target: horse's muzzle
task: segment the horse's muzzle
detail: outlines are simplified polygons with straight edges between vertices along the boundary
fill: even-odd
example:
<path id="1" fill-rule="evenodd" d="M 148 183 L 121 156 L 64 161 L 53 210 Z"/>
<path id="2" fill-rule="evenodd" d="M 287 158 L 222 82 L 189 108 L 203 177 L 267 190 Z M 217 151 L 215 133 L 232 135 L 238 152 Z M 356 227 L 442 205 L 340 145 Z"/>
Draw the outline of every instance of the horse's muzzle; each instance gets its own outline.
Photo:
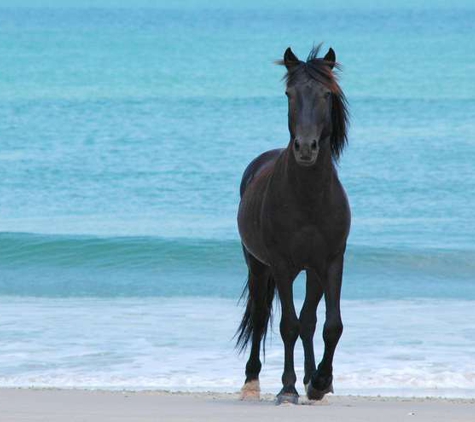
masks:
<path id="1" fill-rule="evenodd" d="M 313 165 L 316 161 L 318 157 L 319 149 L 320 149 L 318 143 L 315 139 L 310 141 L 300 141 L 299 139 L 295 139 L 293 143 L 293 151 L 297 164 L 305 167 Z"/>

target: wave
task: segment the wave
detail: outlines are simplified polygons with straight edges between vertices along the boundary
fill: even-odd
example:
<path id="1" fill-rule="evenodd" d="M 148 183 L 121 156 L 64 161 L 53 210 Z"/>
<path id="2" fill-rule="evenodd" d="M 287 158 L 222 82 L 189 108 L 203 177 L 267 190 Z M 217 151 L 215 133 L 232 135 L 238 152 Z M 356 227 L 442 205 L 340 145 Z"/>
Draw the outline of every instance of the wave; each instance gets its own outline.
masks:
<path id="1" fill-rule="evenodd" d="M 0 233 L 0 266 L 32 265 L 61 266 L 84 266 L 100 268 L 120 267 L 155 267 L 159 265 L 167 265 L 225 267 L 242 261 L 241 247 L 239 240 L 225 240 L 189 238 L 131 237 L 105 237 L 70 235 L 50 235 L 23 233 Z M 362 245 L 349 245 L 346 257 L 347 263 L 364 267 L 369 271 L 384 267 L 385 271 L 394 270 L 419 271 L 460 276 L 475 276 L 475 251 L 470 250 L 391 248 L 374 247 Z"/>
<path id="2" fill-rule="evenodd" d="M 70 235 L 51 235 L 20 233 L 0 233 L 0 266 L 28 265 L 51 266 L 85 266 L 93 268 L 136 268 L 140 267 L 149 268 L 164 265 L 170 266 L 179 265 L 195 265 L 199 264 L 216 265 L 237 258 L 240 253 L 239 242 L 230 240 L 217 241 L 202 239 L 169 239 L 154 237 L 105 237 Z"/>
<path id="3" fill-rule="evenodd" d="M 185 238 L 173 239 L 154 237 L 105 237 L 62 235 L 49 235 L 22 233 L 0 233 L 0 294 L 43 295 L 176 295 L 237 297 L 246 273 L 239 240 Z M 466 294 L 475 296 L 475 250 L 453 250 L 402 248 L 383 248 L 361 245 L 349 245 L 346 257 L 345 284 L 351 297 L 361 297 L 366 294 L 386 294 L 426 296 L 456 296 Z M 302 289 L 297 287 L 297 294 L 302 294 Z M 457 283 L 457 291 L 452 291 Z"/>

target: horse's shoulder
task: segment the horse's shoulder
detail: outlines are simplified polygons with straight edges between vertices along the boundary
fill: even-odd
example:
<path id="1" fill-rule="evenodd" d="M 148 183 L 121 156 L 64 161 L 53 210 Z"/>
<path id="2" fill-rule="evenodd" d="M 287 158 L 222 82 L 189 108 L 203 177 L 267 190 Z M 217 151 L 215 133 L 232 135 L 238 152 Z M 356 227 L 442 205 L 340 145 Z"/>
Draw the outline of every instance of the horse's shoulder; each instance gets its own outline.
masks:
<path id="1" fill-rule="evenodd" d="M 346 191 L 343 186 L 343 185 L 337 176 L 334 179 L 333 187 L 332 191 L 333 203 L 332 205 L 335 206 L 340 207 L 349 214 L 350 212 L 349 202 L 348 197 Z"/>
<path id="2" fill-rule="evenodd" d="M 242 197 L 247 187 L 252 180 L 265 168 L 274 163 L 284 150 L 285 149 L 274 149 L 265 152 L 261 154 L 257 157 L 248 165 L 243 174 L 240 187 L 240 193 L 241 197 Z"/>

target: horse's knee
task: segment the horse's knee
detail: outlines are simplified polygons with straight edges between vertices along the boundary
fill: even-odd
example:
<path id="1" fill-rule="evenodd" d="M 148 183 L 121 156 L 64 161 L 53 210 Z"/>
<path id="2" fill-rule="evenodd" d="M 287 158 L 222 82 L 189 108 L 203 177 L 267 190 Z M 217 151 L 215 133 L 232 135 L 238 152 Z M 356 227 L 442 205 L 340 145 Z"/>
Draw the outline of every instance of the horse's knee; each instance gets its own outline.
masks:
<path id="1" fill-rule="evenodd" d="M 328 318 L 327 319 L 324 325 L 323 336 L 325 342 L 334 343 L 338 342 L 342 334 L 343 330 L 343 324 L 340 315 Z"/>
<path id="2" fill-rule="evenodd" d="M 282 318 L 280 325 L 280 330 L 283 341 L 295 342 L 299 336 L 300 330 L 300 326 L 298 318 L 296 316 L 293 318 Z"/>
<path id="3" fill-rule="evenodd" d="M 313 337 L 315 332 L 316 326 L 316 321 L 314 322 L 307 322 L 300 320 L 300 327 L 299 329 L 300 337 L 303 341 L 312 340 Z"/>

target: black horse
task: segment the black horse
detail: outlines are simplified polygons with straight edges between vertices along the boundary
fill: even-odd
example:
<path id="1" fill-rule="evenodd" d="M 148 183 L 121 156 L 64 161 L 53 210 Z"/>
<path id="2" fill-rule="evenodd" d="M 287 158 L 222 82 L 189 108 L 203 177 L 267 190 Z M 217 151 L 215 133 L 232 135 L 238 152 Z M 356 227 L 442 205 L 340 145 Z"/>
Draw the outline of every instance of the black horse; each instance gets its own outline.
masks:
<path id="1" fill-rule="evenodd" d="M 240 188 L 241 200 L 238 213 L 238 224 L 246 262 L 249 270 L 247 285 L 247 305 L 238 333 L 238 347 L 244 348 L 251 342 L 251 351 L 246 367 L 246 378 L 241 398 L 259 397 L 260 345 L 265 339 L 276 288 L 280 299 L 282 312 L 280 330 L 285 349 L 285 360 L 282 378 L 283 387 L 277 397 L 277 403 L 288 402 L 297 403 L 296 376 L 294 368 L 294 347 L 298 336 L 302 340 L 305 358 L 305 375 L 303 380 L 309 399 L 320 400 L 327 392 L 333 392 L 332 360 L 343 328 L 340 312 L 340 297 L 344 255 L 350 227 L 350 210 L 346 194 L 338 178 L 335 164 L 347 142 L 348 115 L 345 97 L 338 84 L 333 68 L 338 66 L 334 52 L 331 48 L 323 58 L 318 58 L 319 47 L 312 50 L 306 62 L 299 60 L 289 48 L 285 51 L 284 59 L 278 62 L 287 68 L 286 87 L 290 141 L 287 148 L 268 151 L 254 159 L 244 172 Z M 313 349 L 313 338 L 316 326 L 316 308 L 324 294 L 326 305 L 326 318 L 323 330 L 325 347 L 323 357 L 317 369 Z M 302 270 L 306 270 L 306 297 L 299 317 L 297 317 L 293 299 L 293 281 Z"/>

